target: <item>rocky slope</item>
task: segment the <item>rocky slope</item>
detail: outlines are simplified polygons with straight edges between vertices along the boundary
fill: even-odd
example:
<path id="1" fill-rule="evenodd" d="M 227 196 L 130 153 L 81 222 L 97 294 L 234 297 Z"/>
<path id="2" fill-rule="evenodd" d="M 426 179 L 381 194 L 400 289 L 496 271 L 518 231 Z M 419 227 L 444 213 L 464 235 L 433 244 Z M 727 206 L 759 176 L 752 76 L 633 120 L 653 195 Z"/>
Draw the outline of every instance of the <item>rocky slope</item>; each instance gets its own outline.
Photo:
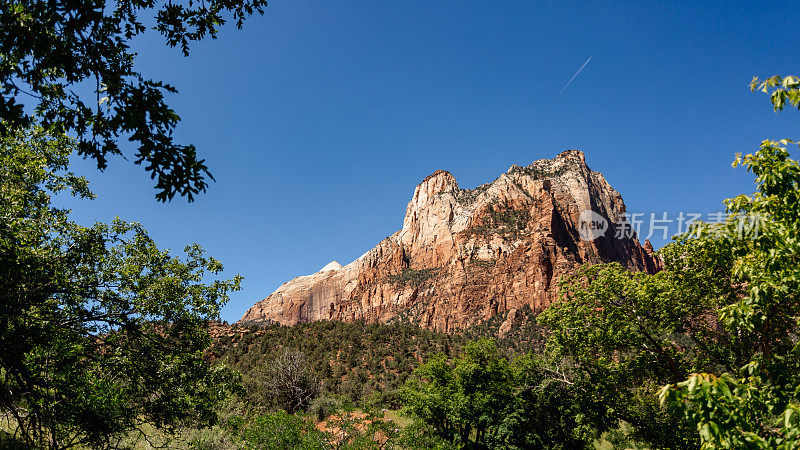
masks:
<path id="1" fill-rule="evenodd" d="M 402 228 L 357 259 L 344 267 L 334 261 L 315 274 L 294 278 L 249 309 L 239 323 L 276 321 L 288 325 L 324 319 L 377 321 L 406 320 L 423 327 L 444 331 L 464 328 L 500 315 L 502 320 L 501 333 L 513 324 L 517 310 L 526 305 L 537 311 L 555 299 L 558 279 L 582 264 L 603 261 L 617 261 L 634 270 L 656 272 L 660 265 L 648 241 L 642 246 L 635 237 L 615 239 L 618 218 L 624 217 L 625 206 L 619 193 L 609 186 L 602 174 L 588 169 L 583 152 L 569 149 L 551 160 L 539 160 L 526 167 L 513 166 L 494 181 L 470 190 L 460 189 L 454 177 L 446 171 L 438 171 L 427 177 L 416 188 L 407 208 Z M 586 238 L 586 211 L 610 224 L 596 239 Z"/>

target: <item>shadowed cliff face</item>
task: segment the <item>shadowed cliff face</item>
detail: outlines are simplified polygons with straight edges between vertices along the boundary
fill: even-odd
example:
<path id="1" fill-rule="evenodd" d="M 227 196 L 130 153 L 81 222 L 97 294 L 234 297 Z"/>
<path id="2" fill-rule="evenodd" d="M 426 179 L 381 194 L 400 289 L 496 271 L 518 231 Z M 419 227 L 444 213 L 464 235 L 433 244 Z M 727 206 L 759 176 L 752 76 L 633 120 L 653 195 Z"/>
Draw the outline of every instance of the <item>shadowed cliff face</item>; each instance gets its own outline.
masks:
<path id="1" fill-rule="evenodd" d="M 454 177 L 446 171 L 436 171 L 417 186 L 407 208 L 402 228 L 344 268 L 334 261 L 315 274 L 294 278 L 251 307 L 239 322 L 277 322 L 288 325 L 322 319 L 375 321 L 408 320 L 423 327 L 444 331 L 465 328 L 500 314 L 508 313 L 501 330 L 509 328 L 518 309 L 526 305 L 535 311 L 545 307 L 556 298 L 557 281 L 583 263 L 617 261 L 634 270 L 654 272 L 661 268 L 649 244 L 642 246 L 635 238 L 615 239 L 617 219 L 624 216 L 625 207 L 620 194 L 610 187 L 602 175 L 589 169 L 582 151 L 568 150 L 551 160 L 539 160 L 526 167 L 513 166 L 494 181 L 470 190 L 460 189 Z M 580 239 L 581 211 L 592 210 L 610 224 L 605 233 L 592 240 Z"/>

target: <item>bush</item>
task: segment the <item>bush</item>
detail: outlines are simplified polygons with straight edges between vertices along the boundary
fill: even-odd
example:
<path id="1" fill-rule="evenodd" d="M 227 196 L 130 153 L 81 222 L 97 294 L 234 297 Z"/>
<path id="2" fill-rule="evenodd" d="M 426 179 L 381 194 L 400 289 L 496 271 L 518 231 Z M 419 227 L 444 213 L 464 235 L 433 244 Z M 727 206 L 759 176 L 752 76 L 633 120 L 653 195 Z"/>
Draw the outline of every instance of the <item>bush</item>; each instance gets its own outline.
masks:
<path id="1" fill-rule="evenodd" d="M 323 395 L 315 399 L 310 405 L 308 411 L 313 418 L 319 422 L 326 420 L 330 416 L 338 411 L 341 407 L 341 402 L 334 398 Z"/>
<path id="2" fill-rule="evenodd" d="M 436 430 L 432 427 L 420 421 L 416 421 L 401 431 L 396 442 L 400 448 L 413 449 L 425 449 L 446 450 L 459 448 L 455 445 L 442 439 L 436 435 Z"/>
<path id="3" fill-rule="evenodd" d="M 240 429 L 239 434 L 243 441 L 245 448 L 271 449 L 281 450 L 290 448 L 295 450 L 318 449 L 325 449 L 325 435 L 315 428 L 313 424 L 298 416 L 281 411 L 256 416 L 247 423 L 236 427 Z"/>
<path id="4" fill-rule="evenodd" d="M 237 440 L 236 436 L 232 435 L 229 430 L 216 426 L 215 427 L 189 430 L 187 433 L 187 447 L 194 450 L 220 450 L 236 448 L 235 444 Z"/>
<path id="5" fill-rule="evenodd" d="M 441 268 L 435 267 L 433 268 L 425 268 L 417 270 L 409 268 L 404 268 L 400 274 L 394 275 L 390 275 L 388 278 L 390 282 L 397 285 L 419 287 L 428 280 L 434 277 Z"/>

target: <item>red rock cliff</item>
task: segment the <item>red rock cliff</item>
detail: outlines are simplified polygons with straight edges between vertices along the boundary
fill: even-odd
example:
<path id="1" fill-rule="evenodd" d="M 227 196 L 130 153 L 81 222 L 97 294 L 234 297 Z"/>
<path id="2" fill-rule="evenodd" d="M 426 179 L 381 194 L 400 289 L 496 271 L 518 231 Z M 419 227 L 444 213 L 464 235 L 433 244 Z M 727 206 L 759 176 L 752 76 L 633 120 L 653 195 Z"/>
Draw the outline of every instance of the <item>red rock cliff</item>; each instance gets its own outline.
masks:
<path id="1" fill-rule="evenodd" d="M 317 273 L 292 279 L 249 309 L 240 322 L 277 322 L 288 325 L 324 319 L 388 322 L 394 319 L 409 320 L 418 325 L 443 331 L 465 328 L 503 313 L 513 318 L 516 310 L 526 305 L 535 311 L 547 306 L 555 297 L 558 279 L 582 264 L 603 261 L 617 261 L 634 270 L 656 272 L 660 264 L 649 245 L 643 247 L 635 237 L 621 239 L 615 238 L 617 218 L 624 216 L 625 206 L 619 193 L 609 186 L 602 174 L 589 170 L 582 152 L 569 149 L 552 160 L 539 160 L 526 167 L 513 166 L 494 181 L 470 190 L 460 189 L 454 177 L 446 171 L 438 171 L 427 177 L 416 188 L 407 208 L 402 228 L 345 267 L 333 261 Z M 593 211 L 609 224 L 604 234 L 592 240 L 581 239 L 581 211 Z"/>

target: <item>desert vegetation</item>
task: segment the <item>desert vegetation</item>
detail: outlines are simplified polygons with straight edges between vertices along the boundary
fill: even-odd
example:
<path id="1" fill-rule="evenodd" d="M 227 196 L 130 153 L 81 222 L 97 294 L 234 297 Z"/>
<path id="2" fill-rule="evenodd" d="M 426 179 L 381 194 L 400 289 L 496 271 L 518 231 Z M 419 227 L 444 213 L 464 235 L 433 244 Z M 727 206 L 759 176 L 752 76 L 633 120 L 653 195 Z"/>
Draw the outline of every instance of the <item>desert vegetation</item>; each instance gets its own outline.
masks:
<path id="1" fill-rule="evenodd" d="M 388 279 L 392 283 L 404 286 L 418 287 L 425 283 L 428 280 L 434 277 L 441 268 L 428 268 L 420 269 L 404 268 L 401 273 L 394 275 L 390 275 Z"/>

